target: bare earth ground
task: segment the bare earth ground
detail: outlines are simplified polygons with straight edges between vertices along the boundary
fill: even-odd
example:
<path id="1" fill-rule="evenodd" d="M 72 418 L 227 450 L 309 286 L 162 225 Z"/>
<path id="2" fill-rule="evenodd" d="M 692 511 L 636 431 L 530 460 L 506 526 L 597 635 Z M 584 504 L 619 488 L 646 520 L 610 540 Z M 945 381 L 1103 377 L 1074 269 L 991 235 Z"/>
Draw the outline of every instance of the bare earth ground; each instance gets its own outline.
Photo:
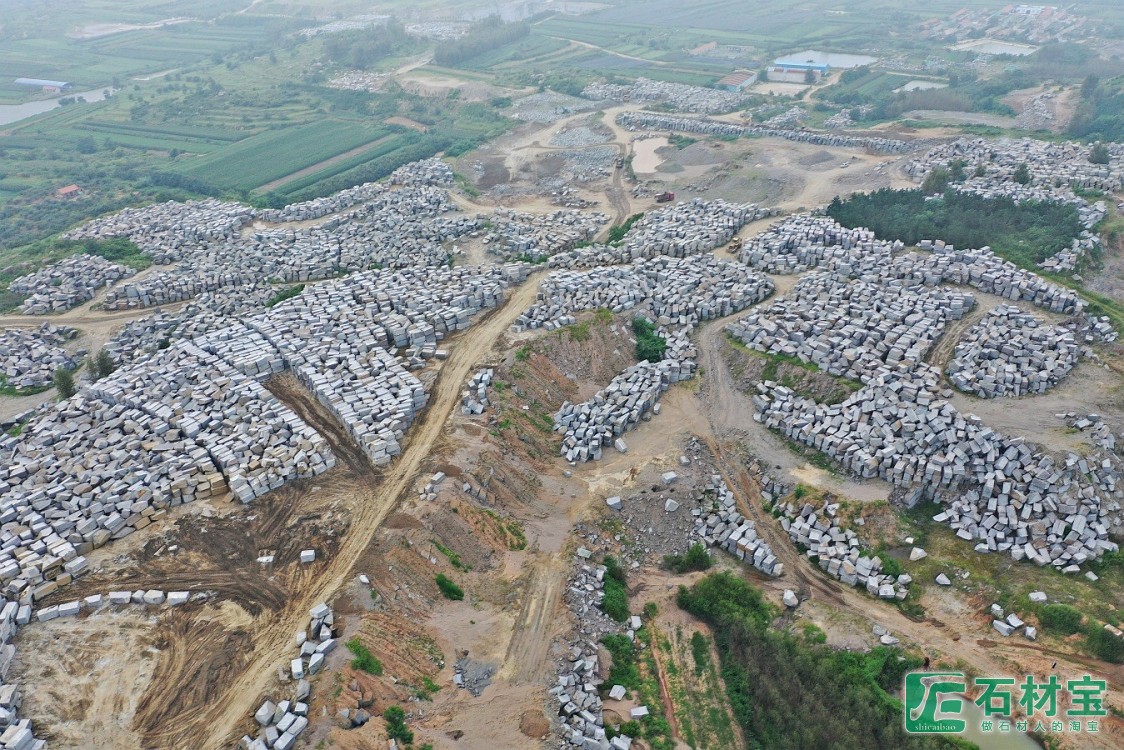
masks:
<path id="1" fill-rule="evenodd" d="M 307 745 L 359 750 L 387 747 L 381 719 L 351 731 L 334 725 L 335 709 L 365 701 L 375 715 L 394 703 L 409 710 L 417 744 L 430 741 L 437 750 L 541 748 L 552 717 L 543 711 L 561 636 L 569 627 L 562 600 L 578 540 L 570 529 L 605 523 L 604 496 L 638 493 L 673 468 L 693 437 L 736 495 L 738 504 L 786 565 L 785 577 L 770 581 L 722 556 L 720 561 L 752 578 L 778 603 L 785 587 L 801 594 L 800 615 L 823 627 L 831 644 L 856 648 L 873 645 L 872 623 L 886 626 L 905 643 L 949 664 L 967 663 L 987 675 L 1019 669 L 1045 675 L 1055 660 L 1062 678 L 1089 671 L 1110 680 L 1110 703 L 1123 706 L 1124 668 L 1090 661 L 1063 642 L 992 638 L 985 603 L 958 589 L 925 588 L 921 601 L 928 613 L 920 620 L 827 578 L 793 547 L 761 504 L 759 479 L 744 459 L 752 454 L 772 472 L 878 509 L 891 488 L 882 482 L 860 482 L 810 466 L 775 435 L 752 420 L 752 404 L 726 365 L 724 319 L 699 330 L 701 377 L 664 394 L 661 414 L 627 435 L 628 454 L 608 450 L 601 462 L 569 467 L 557 455 L 557 436 L 535 423 L 563 401 L 587 398 L 631 360 L 627 333 L 598 330 L 582 345 L 561 334 L 508 336 L 509 323 L 536 297 L 537 277 L 513 291 L 507 303 L 449 342 L 450 357 L 437 371 L 428 406 L 407 434 L 403 455 L 383 471 L 373 469 L 339 426 L 291 377 L 275 378 L 268 387 L 332 442 L 341 465 L 317 479 L 292 484 L 249 506 L 195 506 L 90 557 L 94 571 L 48 604 L 111 589 L 159 588 L 210 592 L 208 600 L 158 615 L 140 609 L 48 623 L 22 633 L 14 673 L 27 685 L 26 714 L 48 731 L 53 747 L 86 747 L 90 736 L 105 750 L 227 748 L 252 725 L 252 712 L 264 697 L 278 697 L 277 669 L 293 655 L 292 639 L 313 604 L 334 598 L 343 640 L 357 636 L 384 662 L 387 675 L 378 679 L 349 668 L 345 649 L 333 653 L 328 670 L 315 678 Z M 653 178 L 672 189 L 709 184 L 702 196 L 745 200 L 762 189 L 786 210 L 825 203 L 838 192 L 906 183 L 898 159 L 765 139 L 669 152 Z M 1118 422 L 1122 411 L 1118 376 L 1085 362 L 1056 391 L 1017 403 L 954 397 L 956 404 L 1005 432 L 1032 432 L 1048 421 L 1051 448 L 1080 447 L 1082 441 L 1051 416 L 1056 411 L 1095 410 Z M 680 704 L 679 692 L 721 694 L 720 682 L 674 676 L 689 671 L 689 634 L 707 629 L 674 606 L 674 589 L 698 576 L 674 577 L 648 563 L 630 575 L 634 611 L 650 600 L 658 603 L 657 628 L 673 645 L 660 659 L 662 698 L 673 725 L 683 730 L 696 704 Z M 524 184 L 538 179 L 533 165 L 556 130 L 589 115 L 583 114 L 546 126 L 521 127 L 497 147 L 472 155 Z M 474 369 L 496 364 L 507 387 L 482 417 L 462 417 L 458 408 L 461 388 Z M 632 198 L 620 173 L 580 191 L 617 219 L 655 205 L 650 198 Z M 495 671 L 480 698 L 452 687 L 453 664 L 462 655 Z M 140 313 L 100 314 L 85 307 L 56 317 L 96 337 Z M 414 492 L 420 480 L 439 470 L 448 474 L 436 503 L 423 503 Z M 441 599 L 433 580 L 436 571 L 454 577 L 467 592 L 461 603 Z M 933 356 L 947 359 L 956 338 L 992 301 L 982 301 L 972 320 L 950 327 Z M 1124 738 L 1120 720 L 1112 720 L 1090 747 L 1119 747 Z M 635 137 L 612 123 L 617 107 L 602 117 L 624 154 Z M 554 211 L 548 196 L 530 195 L 511 202 L 523 210 Z M 488 211 L 495 201 L 455 197 L 464 211 Z M 426 677 L 440 687 L 427 701 L 413 696 Z M 296 554 L 309 546 L 319 550 L 316 564 L 300 566 Z M 958 543 L 933 540 L 933 553 L 960 554 Z M 485 489 L 483 500 L 467 496 L 460 482 Z M 775 277 L 780 295 L 791 288 L 797 277 Z M 746 238 L 772 224 L 769 219 L 742 229 Z M 529 343 L 536 354 L 517 361 L 514 350 Z M 255 562 L 261 554 L 277 555 L 271 569 Z M 734 747 L 715 735 L 702 747 Z M 4 324 L 29 324 L 23 316 L 5 316 Z M 372 577 L 370 590 L 355 582 L 360 573 Z M 459 568 L 437 545 L 459 556 Z M 627 715 L 628 703 L 606 707 Z"/>

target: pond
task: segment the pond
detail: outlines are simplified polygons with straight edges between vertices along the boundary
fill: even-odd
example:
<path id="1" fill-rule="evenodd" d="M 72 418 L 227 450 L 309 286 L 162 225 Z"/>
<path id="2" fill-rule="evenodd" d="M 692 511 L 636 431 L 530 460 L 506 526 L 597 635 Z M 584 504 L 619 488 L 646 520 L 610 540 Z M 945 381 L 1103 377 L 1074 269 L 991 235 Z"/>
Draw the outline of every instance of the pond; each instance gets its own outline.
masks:
<path id="1" fill-rule="evenodd" d="M 103 88 L 91 91 L 72 93 L 65 93 L 55 97 L 13 105 L 0 105 L 0 126 L 8 125 L 54 109 L 60 106 L 59 99 L 81 97 L 87 102 L 101 101 L 105 99 L 105 94 L 108 88 Z"/>

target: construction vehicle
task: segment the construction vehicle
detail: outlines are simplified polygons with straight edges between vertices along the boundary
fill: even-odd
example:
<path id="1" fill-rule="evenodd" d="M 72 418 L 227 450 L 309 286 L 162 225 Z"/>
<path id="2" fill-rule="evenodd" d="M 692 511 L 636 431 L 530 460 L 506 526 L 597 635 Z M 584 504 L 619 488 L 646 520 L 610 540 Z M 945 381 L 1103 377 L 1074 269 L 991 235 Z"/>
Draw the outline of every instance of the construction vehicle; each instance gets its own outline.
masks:
<path id="1" fill-rule="evenodd" d="M 728 250 L 732 253 L 742 250 L 743 243 L 742 238 L 738 236 L 735 236 L 728 246 Z"/>
<path id="2" fill-rule="evenodd" d="M 657 194 L 655 197 L 656 203 L 663 203 L 670 202 L 675 200 L 675 193 L 668 191 Z"/>
<path id="3" fill-rule="evenodd" d="M 616 168 L 619 169 L 623 168 L 625 162 L 624 158 L 617 158 L 616 161 Z"/>

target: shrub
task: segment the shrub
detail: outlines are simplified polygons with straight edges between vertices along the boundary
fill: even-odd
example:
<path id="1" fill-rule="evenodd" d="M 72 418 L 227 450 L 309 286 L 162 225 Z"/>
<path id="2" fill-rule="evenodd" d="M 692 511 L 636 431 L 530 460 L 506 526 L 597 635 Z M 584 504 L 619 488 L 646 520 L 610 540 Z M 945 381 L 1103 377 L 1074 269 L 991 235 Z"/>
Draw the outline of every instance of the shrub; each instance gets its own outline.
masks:
<path id="1" fill-rule="evenodd" d="M 60 367 L 55 372 L 53 382 L 61 399 L 68 399 L 76 393 L 76 389 L 72 373 L 68 370 Z"/>
<path id="2" fill-rule="evenodd" d="M 1080 611 L 1071 606 L 1063 604 L 1052 604 L 1044 606 L 1039 614 L 1039 621 L 1045 631 L 1065 635 L 1072 635 L 1080 630 L 1083 617 Z"/>
<path id="3" fill-rule="evenodd" d="M 691 646 L 692 654 L 695 665 L 695 676 L 701 676 L 705 670 L 709 660 L 709 643 L 706 637 L 700 632 L 697 631 L 692 634 L 691 641 Z"/>
<path id="4" fill-rule="evenodd" d="M 635 351 L 637 359 L 654 363 L 662 360 L 666 350 L 666 340 L 656 334 L 653 323 L 637 315 L 632 322 L 632 329 L 636 339 L 636 346 Z"/>
<path id="5" fill-rule="evenodd" d="M 266 307 L 272 307 L 284 301 L 297 296 L 302 293 L 305 284 L 298 284 L 293 286 L 287 287 L 277 292 L 266 301 Z"/>
<path id="6" fill-rule="evenodd" d="M 1099 659 L 1113 663 L 1124 663 L 1124 640 L 1111 633 L 1098 624 L 1092 624 L 1086 636 L 1086 648 Z"/>
<path id="7" fill-rule="evenodd" d="M 703 571 L 709 569 L 713 563 L 704 545 L 700 542 L 694 542 L 685 555 L 668 555 L 664 557 L 664 567 L 673 572 L 679 574 L 696 571 Z"/>
<path id="8" fill-rule="evenodd" d="M 606 690 L 617 684 L 632 690 L 640 689 L 640 677 L 636 662 L 635 644 L 622 634 L 611 634 L 603 637 L 602 643 L 612 656 L 612 665 L 607 679 L 604 684 Z"/>
<path id="9" fill-rule="evenodd" d="M 347 642 L 346 646 L 355 658 L 351 662 L 351 666 L 355 669 L 377 676 L 383 675 L 383 667 L 381 663 L 367 648 L 360 639 L 356 637 Z"/>
<path id="10" fill-rule="evenodd" d="M 618 622 L 623 622 L 629 617 L 628 600 L 625 571 L 614 557 L 606 556 L 603 562 L 606 568 L 606 573 L 604 581 L 604 594 L 601 605 L 603 611 L 612 619 Z"/>
<path id="11" fill-rule="evenodd" d="M 453 581 L 443 574 L 438 574 L 435 580 L 442 594 L 448 599 L 455 601 L 463 600 L 464 596 L 463 590 Z"/>
<path id="12" fill-rule="evenodd" d="M 383 716 L 387 724 L 387 734 L 389 738 L 407 744 L 412 744 L 414 736 L 412 731 L 408 729 L 405 723 L 405 713 L 401 707 L 397 706 L 390 706 L 385 711 Z"/>
<path id="13" fill-rule="evenodd" d="M 1109 149 L 1104 143 L 1098 142 L 1091 147 L 1090 154 L 1088 159 L 1091 164 L 1109 164 L 1111 159 Z"/>

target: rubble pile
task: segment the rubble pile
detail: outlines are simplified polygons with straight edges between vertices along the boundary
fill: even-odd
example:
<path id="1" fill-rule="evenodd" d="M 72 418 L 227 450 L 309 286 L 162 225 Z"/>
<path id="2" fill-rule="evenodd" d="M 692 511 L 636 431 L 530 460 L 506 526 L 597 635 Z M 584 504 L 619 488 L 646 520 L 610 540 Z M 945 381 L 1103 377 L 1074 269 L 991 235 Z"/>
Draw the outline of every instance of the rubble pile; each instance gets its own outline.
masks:
<path id="1" fill-rule="evenodd" d="M 763 127 L 777 129 L 790 129 L 800 127 L 802 123 L 807 116 L 807 112 L 801 107 L 797 106 L 793 106 L 784 112 L 769 118 L 765 120 L 761 123 Z"/>
<path id="2" fill-rule="evenodd" d="M 632 739 L 623 734 L 608 740 L 604 726 L 603 705 L 598 689 L 603 682 L 601 674 L 606 665 L 600 663 L 601 640 L 605 635 L 621 633 L 623 627 L 609 619 L 600 608 L 604 593 L 605 566 L 582 564 L 572 574 L 564 598 L 577 629 L 564 655 L 557 660 L 558 682 L 548 691 L 561 723 L 562 747 L 593 748 L 615 750 L 630 750 Z M 632 638 L 639 623 L 639 617 L 633 617 L 628 624 L 633 627 L 626 632 Z M 579 550 L 579 557 L 588 558 L 589 552 L 583 548 Z M 619 693 L 612 693 L 617 700 L 623 697 L 623 687 Z"/>
<path id="3" fill-rule="evenodd" d="M 511 118 L 525 122 L 552 123 L 576 113 L 592 109 L 593 105 L 589 100 L 549 91 L 532 94 L 516 100 L 511 107 Z"/>
<path id="4" fill-rule="evenodd" d="M 794 544 L 806 549 L 809 557 L 817 556 L 819 566 L 830 575 L 847 585 L 864 588 L 871 594 L 880 598 L 904 600 L 908 595 L 908 587 L 913 579 L 907 574 L 903 573 L 896 577 L 881 573 L 883 562 L 877 555 L 864 555 L 859 540 L 854 532 L 839 525 L 837 515 L 839 507 L 837 503 L 827 503 L 818 511 L 808 502 L 799 508 L 793 503 L 778 505 L 782 514 L 780 522 Z"/>
<path id="5" fill-rule="evenodd" d="M 490 218 L 479 214 L 477 221 L 488 228 L 484 241 L 490 252 L 504 259 L 524 259 L 536 261 L 569 250 L 578 244 L 591 240 L 610 219 L 608 215 L 598 212 L 564 209 L 543 215 L 531 214 L 498 207 Z"/>
<path id="6" fill-rule="evenodd" d="M 864 148 L 876 153 L 898 154 L 910 152 L 918 148 L 918 143 L 877 137 L 846 136 L 831 133 L 762 125 L 741 125 L 720 121 L 684 117 L 645 112 L 621 112 L 616 119 L 617 123 L 627 129 L 635 131 L 675 131 L 701 134 L 742 137 L 760 136 L 767 137 L 778 137 L 794 141 L 826 146 Z"/>
<path id="7" fill-rule="evenodd" d="M 626 85 L 603 83 L 592 83 L 581 92 L 583 97 L 597 101 L 636 102 L 661 102 L 676 111 L 692 113 L 714 114 L 729 112 L 744 104 L 748 99 L 747 94 L 684 84 L 652 80 L 641 77 Z"/>
<path id="8" fill-rule="evenodd" d="M 867 382 L 886 364 L 919 363 L 943 331 L 947 320 L 960 318 L 975 305 L 973 295 L 944 288 L 905 284 L 894 278 L 873 282 L 849 278 L 836 272 L 816 271 L 803 277 L 788 295 L 728 326 L 727 331 L 755 351 L 798 358 L 804 362 L 812 362 L 831 375 Z"/>
<path id="9" fill-rule="evenodd" d="M 551 146 L 562 147 L 578 147 L 593 146 L 605 144 L 612 140 L 612 135 L 599 128 L 595 129 L 585 125 L 563 128 L 553 134 L 549 142 Z"/>
<path id="10" fill-rule="evenodd" d="M 23 314 L 38 315 L 67 310 L 93 299 L 97 291 L 135 273 L 134 269 L 107 260 L 95 255 L 79 254 L 51 264 L 37 271 L 14 279 L 9 285 L 10 291 L 28 295 L 19 309 Z"/>
<path id="11" fill-rule="evenodd" d="M 697 255 L 685 258 L 662 256 L 634 261 L 631 265 L 599 268 L 589 271 L 553 271 L 540 285 L 536 303 L 519 317 L 514 324 L 515 331 L 540 328 L 552 330 L 574 323 L 579 312 L 604 308 L 618 314 L 632 309 L 648 311 L 656 326 L 693 326 L 702 321 L 730 315 L 762 300 L 772 293 L 773 285 L 768 279 L 737 264 L 707 255 Z"/>
<path id="12" fill-rule="evenodd" d="M 719 546 L 769 576 L 779 576 L 783 574 L 784 566 L 773 553 L 767 542 L 758 537 L 754 522 L 741 515 L 737 510 L 734 496 L 720 476 L 715 473 L 710 479 L 703 491 L 703 501 L 710 500 L 710 508 L 704 508 L 702 513 L 696 517 L 695 531 L 708 546 Z"/>
<path id="13" fill-rule="evenodd" d="M 1116 500 L 1102 500 L 1097 491 L 1118 496 L 1116 469 L 1097 467 L 1075 455 L 1060 467 L 1050 456 L 1034 452 L 1022 438 L 1007 438 L 984 426 L 976 416 L 962 414 L 939 394 L 939 372 L 924 364 L 904 364 L 887 366 L 867 379 L 867 385 L 839 404 L 827 406 L 800 397 L 786 387 L 769 382 L 759 385 L 754 401 L 756 420 L 796 441 L 825 453 L 858 477 L 878 477 L 899 486 L 919 486 L 931 492 L 947 491 L 950 508 L 935 518 L 952 526 L 962 540 L 977 541 L 977 551 L 1006 551 L 1017 560 L 1025 558 L 1069 570 L 1118 546 L 1109 540 L 1105 514 L 1119 510 Z"/>
<path id="14" fill-rule="evenodd" d="M 290 698 L 275 703 L 267 698 L 253 715 L 260 728 L 256 739 L 244 734 L 239 745 L 240 750 L 289 750 L 295 746 L 300 736 L 307 728 L 311 686 L 308 677 L 318 674 L 324 667 L 324 658 L 336 648 L 337 642 L 334 636 L 334 613 L 328 605 L 321 603 L 311 609 L 308 629 L 297 633 L 294 641 L 300 654 L 291 660 L 289 672 L 296 685 Z M 354 712 L 344 709 L 350 726 L 358 726 L 369 720 L 370 714 L 360 709 Z"/>
<path id="15" fill-rule="evenodd" d="M 950 382 L 958 389 L 985 398 L 1043 393 L 1059 383 L 1077 363 L 1080 354 L 1072 332 L 1060 326 L 1051 326 L 1011 305 L 1001 305 L 993 310 L 967 333 L 957 345 L 947 368 Z"/>
<path id="16" fill-rule="evenodd" d="M 74 328 L 43 323 L 38 329 L 5 329 L 0 332 L 0 378 L 3 384 L 18 390 L 41 388 L 51 386 L 56 369 L 74 370 L 78 365 L 78 360 L 62 347 L 78 334 Z"/>
<path id="17" fill-rule="evenodd" d="M 487 395 L 488 386 L 493 382 L 495 373 L 493 368 L 484 368 L 477 372 L 469 381 L 462 395 L 462 413 L 466 415 L 480 415 L 490 404 Z"/>

